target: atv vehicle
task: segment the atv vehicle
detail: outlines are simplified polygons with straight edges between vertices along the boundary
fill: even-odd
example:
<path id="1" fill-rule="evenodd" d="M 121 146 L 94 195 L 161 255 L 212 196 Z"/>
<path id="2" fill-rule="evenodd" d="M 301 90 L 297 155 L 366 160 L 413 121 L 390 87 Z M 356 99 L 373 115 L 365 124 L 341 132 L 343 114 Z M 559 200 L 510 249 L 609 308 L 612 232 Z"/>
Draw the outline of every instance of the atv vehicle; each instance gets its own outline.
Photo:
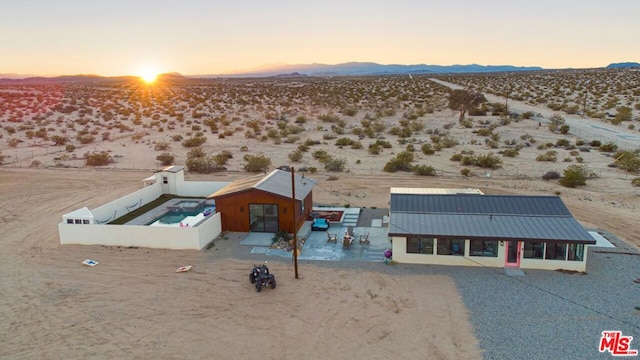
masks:
<path id="1" fill-rule="evenodd" d="M 274 275 L 269 273 L 269 270 L 265 263 L 264 265 L 255 265 L 254 266 L 249 275 L 250 282 L 255 284 L 257 292 L 260 292 L 263 286 L 268 286 L 270 285 L 272 289 L 276 289 L 276 280 Z"/>

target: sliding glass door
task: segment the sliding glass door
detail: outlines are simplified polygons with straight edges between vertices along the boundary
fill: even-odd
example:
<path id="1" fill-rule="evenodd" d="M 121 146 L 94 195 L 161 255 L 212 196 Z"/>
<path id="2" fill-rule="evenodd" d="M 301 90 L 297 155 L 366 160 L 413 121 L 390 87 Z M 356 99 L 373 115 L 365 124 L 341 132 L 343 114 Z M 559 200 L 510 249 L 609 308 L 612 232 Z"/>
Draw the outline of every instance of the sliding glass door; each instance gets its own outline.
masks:
<path id="1" fill-rule="evenodd" d="M 250 228 L 251 231 L 260 232 L 277 232 L 279 229 L 278 212 L 278 208 L 277 204 L 249 204 Z"/>

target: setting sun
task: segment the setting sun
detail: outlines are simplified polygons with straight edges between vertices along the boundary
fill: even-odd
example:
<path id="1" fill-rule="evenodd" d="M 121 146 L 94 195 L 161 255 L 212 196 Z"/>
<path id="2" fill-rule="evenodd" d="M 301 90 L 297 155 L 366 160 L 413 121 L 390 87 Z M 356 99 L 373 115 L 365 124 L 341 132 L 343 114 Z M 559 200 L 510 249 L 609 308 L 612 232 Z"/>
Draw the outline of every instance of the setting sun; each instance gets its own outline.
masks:
<path id="1" fill-rule="evenodd" d="M 144 82 L 149 84 L 155 82 L 159 74 L 158 72 L 152 69 L 148 69 L 141 72 L 140 77 Z"/>

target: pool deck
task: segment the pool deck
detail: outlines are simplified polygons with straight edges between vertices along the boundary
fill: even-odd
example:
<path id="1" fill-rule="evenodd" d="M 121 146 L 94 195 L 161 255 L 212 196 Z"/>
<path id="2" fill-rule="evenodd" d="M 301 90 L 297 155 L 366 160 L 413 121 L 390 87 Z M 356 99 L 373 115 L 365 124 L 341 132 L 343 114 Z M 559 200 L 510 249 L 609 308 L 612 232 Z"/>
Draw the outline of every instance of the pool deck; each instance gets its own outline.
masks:
<path id="1" fill-rule="evenodd" d="M 344 249 L 341 241 L 348 228 L 341 223 L 331 223 L 328 231 L 311 231 L 311 220 L 305 223 L 298 233 L 298 239 L 304 238 L 304 243 L 300 248 L 299 260 L 334 261 L 384 262 L 384 251 L 391 248 L 391 242 L 387 234 L 388 230 L 382 221 L 382 216 L 387 213 L 384 208 L 375 212 L 367 211 L 361 212 L 357 227 L 353 227 L 354 239 L 349 249 Z M 252 246 L 251 253 L 288 258 L 292 258 L 292 252 L 283 249 L 271 248 L 273 233 L 250 232 L 245 234 L 239 245 L 244 246 Z M 359 235 L 368 234 L 369 244 L 359 244 Z M 338 239 L 336 242 L 328 242 L 327 233 L 336 234 Z"/>
<path id="2" fill-rule="evenodd" d="M 176 206 L 179 203 L 183 201 L 196 201 L 192 198 L 175 198 L 168 201 L 149 211 L 144 214 L 133 219 L 123 225 L 147 225 L 165 214 L 170 211 L 170 207 Z M 215 202 L 211 200 L 202 199 L 197 201 L 205 201 L 205 207 L 211 207 L 215 206 Z M 193 224 L 188 224 L 191 226 L 197 226 L 202 219 Z M 178 226 L 177 224 L 174 226 Z"/>

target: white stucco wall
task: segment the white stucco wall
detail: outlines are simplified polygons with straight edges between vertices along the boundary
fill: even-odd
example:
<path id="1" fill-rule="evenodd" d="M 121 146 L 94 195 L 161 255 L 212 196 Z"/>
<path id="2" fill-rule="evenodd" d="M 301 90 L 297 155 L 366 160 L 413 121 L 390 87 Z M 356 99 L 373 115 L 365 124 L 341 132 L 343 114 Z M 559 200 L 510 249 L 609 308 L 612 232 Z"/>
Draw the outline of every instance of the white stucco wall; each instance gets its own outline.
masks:
<path id="1" fill-rule="evenodd" d="M 111 221 L 126 214 L 159 198 L 163 193 L 160 185 L 157 181 L 156 183 L 119 198 L 101 206 L 91 210 L 97 222 L 101 224 Z"/>
<path id="2" fill-rule="evenodd" d="M 196 197 L 201 197 L 205 198 L 214 193 L 220 189 L 228 185 L 231 182 L 216 182 L 194 181 L 187 181 L 183 182 L 179 182 L 177 185 L 177 196 Z"/>
<path id="3" fill-rule="evenodd" d="M 221 222 L 219 213 L 215 213 L 196 227 L 162 227 L 127 225 L 83 225 L 58 223 L 61 244 L 102 245 L 112 246 L 162 248 L 166 249 L 183 250 L 189 249 L 201 250 L 221 233 Z"/>
<path id="4" fill-rule="evenodd" d="M 393 260 L 400 263 L 422 264 L 443 265 L 474 266 L 501 267 L 505 267 L 506 251 L 506 247 L 504 242 L 498 242 L 498 257 L 490 257 L 468 256 L 469 252 L 469 241 L 465 240 L 465 256 L 419 254 L 409 253 L 406 252 L 406 244 L 407 242 L 405 237 L 392 237 L 392 244 Z M 587 249 L 585 248 L 583 261 L 573 261 L 530 259 L 522 258 L 523 250 L 521 247 L 520 252 L 520 268 L 525 269 L 531 269 L 554 270 L 560 269 L 577 271 L 586 272 L 587 254 Z"/>

